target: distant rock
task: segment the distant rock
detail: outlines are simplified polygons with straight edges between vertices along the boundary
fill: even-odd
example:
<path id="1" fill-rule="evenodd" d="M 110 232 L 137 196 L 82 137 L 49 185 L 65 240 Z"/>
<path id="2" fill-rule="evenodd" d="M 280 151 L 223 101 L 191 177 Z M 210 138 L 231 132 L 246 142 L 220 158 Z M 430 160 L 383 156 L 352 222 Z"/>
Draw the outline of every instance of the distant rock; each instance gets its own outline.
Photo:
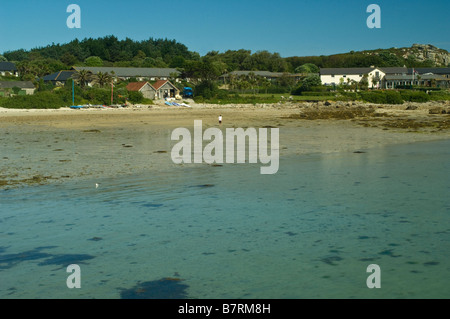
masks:
<path id="1" fill-rule="evenodd" d="M 446 114 L 446 110 L 445 112 L 444 108 L 440 107 L 436 107 L 434 108 L 433 108 L 429 110 L 429 114 Z"/>

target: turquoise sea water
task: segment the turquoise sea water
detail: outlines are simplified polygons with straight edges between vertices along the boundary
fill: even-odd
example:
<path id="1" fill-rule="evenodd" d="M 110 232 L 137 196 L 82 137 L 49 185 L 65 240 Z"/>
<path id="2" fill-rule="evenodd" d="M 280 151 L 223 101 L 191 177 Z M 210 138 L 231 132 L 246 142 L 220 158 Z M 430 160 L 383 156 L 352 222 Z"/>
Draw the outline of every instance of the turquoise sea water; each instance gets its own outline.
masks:
<path id="1" fill-rule="evenodd" d="M 450 242 L 450 140 L 375 148 L 362 153 L 315 154 L 282 158 L 276 175 L 259 175 L 259 165 L 240 164 L 217 167 L 202 165 L 185 166 L 172 171 L 102 180 L 87 180 L 62 184 L 0 191 L 0 298 L 316 298 L 449 298 Z M 372 263 L 381 267 L 381 289 L 369 289 L 366 284 L 367 268 Z M 81 269 L 81 289 L 68 289 L 66 267 L 77 263 Z"/>

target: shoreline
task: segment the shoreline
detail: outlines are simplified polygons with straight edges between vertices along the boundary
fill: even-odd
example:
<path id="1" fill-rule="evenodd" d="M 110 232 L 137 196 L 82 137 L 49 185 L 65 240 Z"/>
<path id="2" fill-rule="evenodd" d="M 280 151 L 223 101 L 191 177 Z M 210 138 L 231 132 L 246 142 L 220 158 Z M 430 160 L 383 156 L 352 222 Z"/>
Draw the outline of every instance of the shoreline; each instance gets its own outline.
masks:
<path id="1" fill-rule="evenodd" d="M 450 114 L 429 114 L 430 106 L 420 105 L 413 110 L 405 110 L 410 106 L 365 105 L 353 104 L 342 102 L 331 107 L 309 103 L 292 104 L 215 106 L 196 105 L 191 108 L 162 107 L 142 108 L 74 110 L 70 109 L 48 110 L 10 110 L 0 109 L 0 189 L 46 184 L 86 178 L 104 178 L 146 172 L 184 168 L 171 162 L 170 151 L 175 143 L 170 140 L 171 131 L 179 126 L 193 130 L 194 120 L 203 120 L 203 130 L 209 127 L 231 128 L 266 127 L 280 128 L 280 156 L 360 151 L 379 146 L 450 139 Z M 217 117 L 223 115 L 223 124 L 219 126 Z M 447 102 L 442 109 L 450 109 Z"/>

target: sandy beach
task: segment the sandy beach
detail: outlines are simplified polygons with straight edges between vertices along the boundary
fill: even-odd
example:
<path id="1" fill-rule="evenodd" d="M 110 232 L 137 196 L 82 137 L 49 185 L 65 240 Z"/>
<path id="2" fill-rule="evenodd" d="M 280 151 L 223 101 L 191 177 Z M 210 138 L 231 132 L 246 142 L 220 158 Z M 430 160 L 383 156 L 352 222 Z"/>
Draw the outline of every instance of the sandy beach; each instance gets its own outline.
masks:
<path id="1" fill-rule="evenodd" d="M 50 110 L 22 110 L 0 109 L 0 187 L 5 188 L 48 183 L 59 183 L 76 178 L 104 178 L 155 170 L 178 169 L 184 165 L 175 165 L 171 160 L 170 151 L 175 142 L 170 140 L 171 131 L 178 127 L 193 128 L 194 120 L 202 120 L 204 129 L 211 127 L 219 127 L 224 130 L 229 127 L 246 128 L 276 127 L 280 129 L 280 156 L 322 153 L 367 151 L 374 147 L 388 145 L 419 142 L 450 138 L 450 102 L 436 102 L 423 104 L 379 105 L 339 102 L 334 102 L 329 105 L 322 103 L 292 103 L 256 105 L 194 105 L 190 108 L 180 108 L 157 105 L 150 107 L 142 106 L 122 109 Z M 219 126 L 218 115 L 223 115 L 223 124 Z"/>

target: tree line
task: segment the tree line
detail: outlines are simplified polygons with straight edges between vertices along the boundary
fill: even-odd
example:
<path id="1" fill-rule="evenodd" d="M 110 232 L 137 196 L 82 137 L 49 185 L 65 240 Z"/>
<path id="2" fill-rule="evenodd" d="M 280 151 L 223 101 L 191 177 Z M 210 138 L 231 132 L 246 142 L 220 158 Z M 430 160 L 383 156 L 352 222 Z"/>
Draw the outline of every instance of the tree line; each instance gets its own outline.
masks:
<path id="1" fill-rule="evenodd" d="M 203 56 L 196 52 L 190 51 L 185 45 L 173 40 L 151 38 L 147 40 L 137 41 L 128 38 L 121 40 L 112 35 L 97 39 L 87 38 L 81 41 L 77 39 L 65 44 L 52 44 L 45 47 L 34 48 L 28 51 L 23 49 L 5 52 L 0 60 L 15 62 L 24 80 L 28 80 L 39 77 L 76 66 L 95 66 L 176 68 L 188 75 L 205 72 L 197 68 L 201 66 L 219 72 L 229 72 L 239 70 L 296 73 L 303 73 L 318 72 L 319 68 L 362 67 L 373 65 L 379 67 L 405 66 L 412 67 L 432 67 L 436 65 L 431 61 L 419 62 L 413 55 L 403 58 L 401 49 L 393 49 L 346 53 L 326 56 L 292 57 L 282 58 L 279 53 L 273 53 L 266 51 L 258 51 L 253 53 L 249 50 L 229 50 L 225 52 L 211 51 Z M 313 70 L 304 70 L 304 64 L 314 65 Z"/>

